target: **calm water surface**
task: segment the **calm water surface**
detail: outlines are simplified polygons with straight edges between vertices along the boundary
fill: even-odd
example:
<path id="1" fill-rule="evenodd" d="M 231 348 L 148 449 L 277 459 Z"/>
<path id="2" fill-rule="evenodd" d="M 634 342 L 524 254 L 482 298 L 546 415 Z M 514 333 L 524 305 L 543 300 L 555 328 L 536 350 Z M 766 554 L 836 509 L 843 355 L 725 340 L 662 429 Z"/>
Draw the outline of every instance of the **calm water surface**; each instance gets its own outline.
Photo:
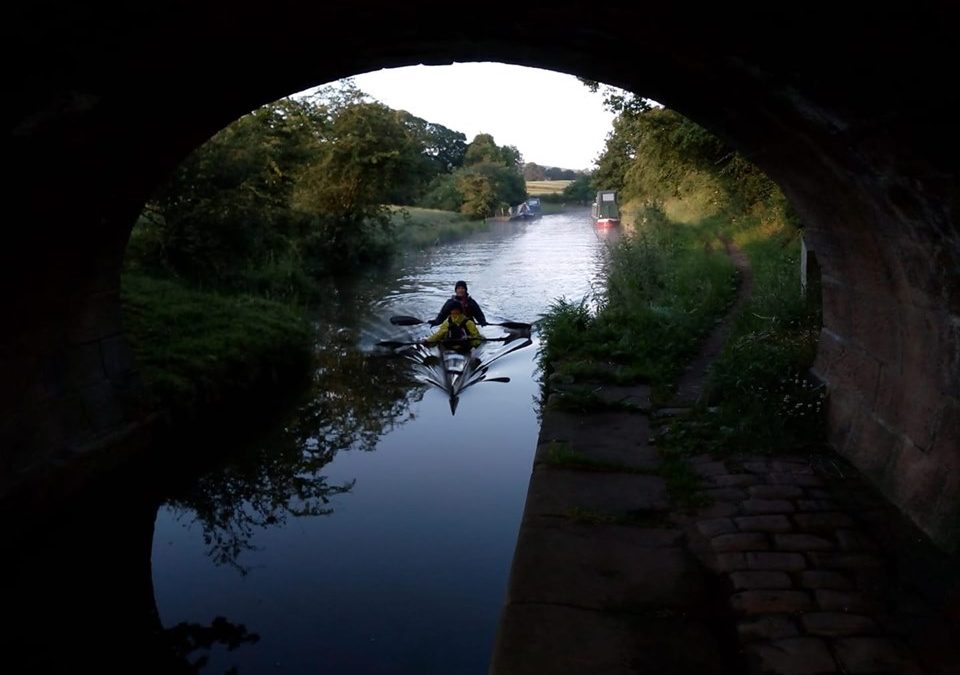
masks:
<path id="1" fill-rule="evenodd" d="M 538 340 L 493 362 L 488 376 L 510 376 L 509 383 L 482 382 L 464 391 L 454 416 L 442 391 L 412 382 L 409 363 L 374 345 L 379 340 L 413 340 L 429 334 L 429 326 L 395 327 L 386 320 L 395 313 L 431 319 L 459 279 L 466 280 L 490 321 L 535 321 L 558 296 L 576 301 L 592 292 L 606 239 L 583 210 L 532 221 L 495 224 L 490 232 L 405 258 L 397 267 L 334 294 L 320 322 L 321 364 L 314 393 L 274 429 L 236 450 L 238 458 L 187 486 L 159 508 L 154 525 L 151 562 L 154 595 L 161 625 L 228 626 L 238 639 L 231 650 L 220 641 L 191 653 L 190 660 L 209 659 L 199 672 L 296 673 L 485 674 L 502 606 L 538 434 Z M 492 341 L 481 348 L 489 360 L 507 347 Z M 370 302 L 380 309 L 380 317 L 357 310 Z M 490 338 L 506 334 L 490 325 L 481 331 Z"/>

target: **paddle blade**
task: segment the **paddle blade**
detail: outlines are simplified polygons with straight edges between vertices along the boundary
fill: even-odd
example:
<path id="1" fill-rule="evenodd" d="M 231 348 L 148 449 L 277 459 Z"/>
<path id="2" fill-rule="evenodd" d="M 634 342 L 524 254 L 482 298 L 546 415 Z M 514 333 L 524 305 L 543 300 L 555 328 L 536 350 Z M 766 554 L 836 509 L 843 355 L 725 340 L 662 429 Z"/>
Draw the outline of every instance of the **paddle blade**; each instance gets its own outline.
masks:
<path id="1" fill-rule="evenodd" d="M 382 341 L 376 343 L 379 346 L 392 349 L 404 346 L 409 346 L 419 344 L 415 342 Z"/>
<path id="2" fill-rule="evenodd" d="M 390 322 L 395 325 L 406 326 L 418 325 L 424 323 L 424 321 L 415 317 L 399 315 L 390 317 Z"/>
<path id="3" fill-rule="evenodd" d="M 532 327 L 532 325 L 527 323 L 506 321 L 489 325 L 497 325 L 513 330 L 530 330 Z"/>

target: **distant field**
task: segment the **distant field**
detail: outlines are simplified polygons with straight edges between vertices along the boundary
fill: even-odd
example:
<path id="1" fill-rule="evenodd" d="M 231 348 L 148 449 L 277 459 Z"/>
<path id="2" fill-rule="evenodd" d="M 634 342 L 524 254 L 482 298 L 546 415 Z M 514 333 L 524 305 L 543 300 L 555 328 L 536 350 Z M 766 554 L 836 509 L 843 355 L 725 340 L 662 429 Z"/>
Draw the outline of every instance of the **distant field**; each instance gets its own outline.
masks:
<path id="1" fill-rule="evenodd" d="M 533 196 L 551 194 L 557 194 L 563 191 L 573 180 L 555 180 L 553 181 L 526 181 L 526 188 L 529 195 Z"/>

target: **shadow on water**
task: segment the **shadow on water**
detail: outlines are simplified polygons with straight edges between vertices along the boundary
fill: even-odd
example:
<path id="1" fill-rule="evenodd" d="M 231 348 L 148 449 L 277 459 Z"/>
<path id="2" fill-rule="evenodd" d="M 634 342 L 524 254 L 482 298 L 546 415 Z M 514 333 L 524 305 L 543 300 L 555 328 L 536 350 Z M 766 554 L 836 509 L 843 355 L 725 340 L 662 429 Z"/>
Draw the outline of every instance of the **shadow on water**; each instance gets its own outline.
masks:
<path id="1" fill-rule="evenodd" d="M 98 481 L 95 489 L 67 512 L 57 512 L 16 540 L 5 540 L 0 551 L 0 585 L 6 629 L 0 634 L 1 660 L 14 659 L 1 669 L 11 673 L 54 673 L 89 668 L 96 672 L 199 673 L 208 666 L 208 652 L 215 647 L 228 651 L 259 641 L 259 634 L 222 615 L 211 616 L 209 622 L 180 622 L 166 629 L 161 624 L 154 594 L 152 559 L 156 519 L 160 509 L 201 529 L 209 560 L 247 575 L 244 554 L 253 550 L 255 534 L 297 518 L 332 514 L 331 498 L 351 493 L 353 480 L 330 482 L 323 470 L 341 450 L 374 451 L 379 436 L 408 420 L 410 404 L 423 394 L 405 364 L 398 360 L 372 359 L 355 346 L 356 336 L 331 328 L 318 349 L 313 383 L 290 416 L 265 407 L 233 413 L 260 424 L 203 426 L 163 439 L 158 448 L 165 456 L 151 455 Z"/>

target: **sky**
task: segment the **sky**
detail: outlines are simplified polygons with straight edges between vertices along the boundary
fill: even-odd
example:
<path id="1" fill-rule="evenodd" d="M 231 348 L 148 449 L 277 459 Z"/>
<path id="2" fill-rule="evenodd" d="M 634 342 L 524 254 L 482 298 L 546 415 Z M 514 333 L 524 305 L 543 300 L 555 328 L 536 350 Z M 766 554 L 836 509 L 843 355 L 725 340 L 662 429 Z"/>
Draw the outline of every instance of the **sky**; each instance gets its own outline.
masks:
<path id="1" fill-rule="evenodd" d="M 542 166 L 577 170 L 593 168 L 612 126 L 614 115 L 603 108 L 601 94 L 591 92 L 573 76 L 545 70 L 495 63 L 456 63 L 448 66 L 414 66 L 383 70 L 357 75 L 352 78 L 359 89 L 393 109 L 404 110 L 427 121 L 464 133 L 468 143 L 479 133 L 489 133 L 498 146 L 513 145 L 520 151 L 525 162 L 533 162 Z"/>

